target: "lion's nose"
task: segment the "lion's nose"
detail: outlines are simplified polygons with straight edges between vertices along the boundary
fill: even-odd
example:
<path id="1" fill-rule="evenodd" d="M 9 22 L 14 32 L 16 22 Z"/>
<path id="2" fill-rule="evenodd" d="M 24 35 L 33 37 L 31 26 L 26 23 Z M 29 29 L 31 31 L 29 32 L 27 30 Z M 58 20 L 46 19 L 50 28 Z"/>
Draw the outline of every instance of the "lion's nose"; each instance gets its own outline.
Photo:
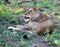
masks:
<path id="1" fill-rule="evenodd" d="M 30 18 L 25 16 L 25 19 L 29 19 Z"/>
<path id="2" fill-rule="evenodd" d="M 27 13 L 24 14 L 27 15 Z"/>

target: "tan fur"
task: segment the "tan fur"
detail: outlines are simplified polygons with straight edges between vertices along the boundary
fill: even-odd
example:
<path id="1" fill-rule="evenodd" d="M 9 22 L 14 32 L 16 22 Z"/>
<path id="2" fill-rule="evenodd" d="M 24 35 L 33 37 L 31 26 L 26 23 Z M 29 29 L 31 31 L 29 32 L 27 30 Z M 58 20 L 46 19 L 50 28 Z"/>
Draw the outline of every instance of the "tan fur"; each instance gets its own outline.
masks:
<path id="1" fill-rule="evenodd" d="M 51 33 L 54 29 L 54 25 L 52 20 L 46 15 L 40 12 L 37 8 L 34 8 L 30 7 L 32 8 L 28 7 L 23 9 L 25 10 L 25 13 L 24 17 L 30 17 L 29 18 L 29 22 L 27 24 L 23 25 L 18 25 L 17 28 L 19 28 L 21 30 L 25 29 L 29 31 L 34 32 L 38 34 L 43 35 L 47 28 L 51 29 L 50 30 Z M 27 18 L 23 18 L 25 19 Z"/>
<path id="2" fill-rule="evenodd" d="M 37 8 L 28 8 L 28 10 L 25 9 L 25 13 L 26 13 L 25 17 L 29 17 L 30 21 L 29 19 L 30 24 L 27 25 L 31 27 L 29 28 L 33 28 L 29 30 L 32 30 L 34 32 L 35 30 L 35 32 L 40 34 L 44 34 L 44 33 L 48 27 L 49 28 L 51 33 L 54 29 L 54 24 L 52 20 L 46 15 L 45 14 L 40 12 Z M 32 24 L 32 25 L 31 26 L 31 24 Z"/>

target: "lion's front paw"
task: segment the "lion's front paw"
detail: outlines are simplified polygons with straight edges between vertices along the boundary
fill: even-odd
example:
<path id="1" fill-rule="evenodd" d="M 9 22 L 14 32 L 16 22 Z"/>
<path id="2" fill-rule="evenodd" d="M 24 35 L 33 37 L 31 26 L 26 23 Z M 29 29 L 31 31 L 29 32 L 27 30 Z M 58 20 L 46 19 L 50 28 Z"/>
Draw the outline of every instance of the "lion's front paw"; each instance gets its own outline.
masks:
<path id="1" fill-rule="evenodd" d="M 8 29 L 14 29 L 14 27 L 10 26 L 9 25 Z"/>

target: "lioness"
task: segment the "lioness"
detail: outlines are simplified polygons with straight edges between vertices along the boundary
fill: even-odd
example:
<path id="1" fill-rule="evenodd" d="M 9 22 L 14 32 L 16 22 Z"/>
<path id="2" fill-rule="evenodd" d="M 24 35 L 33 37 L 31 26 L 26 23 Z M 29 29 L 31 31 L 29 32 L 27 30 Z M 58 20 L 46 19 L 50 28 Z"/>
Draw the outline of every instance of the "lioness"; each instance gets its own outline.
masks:
<path id="1" fill-rule="evenodd" d="M 54 26 L 53 22 L 49 17 L 42 13 L 36 8 L 31 8 L 33 7 L 29 8 L 24 9 L 26 8 L 23 9 L 25 10 L 24 19 L 27 23 L 28 22 L 27 24 L 18 26 L 16 27 L 19 28 L 15 30 L 19 30 L 18 29 L 20 30 L 24 30 L 22 29 L 30 30 L 28 31 L 34 32 L 38 34 L 43 35 L 47 28 L 51 29 L 50 30 L 49 34 L 50 32 L 51 34 L 54 29 Z M 13 27 L 12 29 L 14 29 Z M 9 27 L 9 29 L 10 29 L 10 28 Z"/>

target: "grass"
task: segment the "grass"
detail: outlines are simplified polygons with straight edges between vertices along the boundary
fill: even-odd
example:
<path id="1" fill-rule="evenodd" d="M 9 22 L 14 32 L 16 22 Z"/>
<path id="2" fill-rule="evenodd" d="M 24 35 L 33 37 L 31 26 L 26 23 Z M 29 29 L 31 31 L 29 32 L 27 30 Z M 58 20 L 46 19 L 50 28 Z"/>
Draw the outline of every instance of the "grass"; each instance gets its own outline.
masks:
<path id="1" fill-rule="evenodd" d="M 56 29 L 55 29 L 53 33 L 51 35 L 47 34 L 45 40 L 46 41 L 51 44 L 48 45 L 56 44 L 54 45 L 59 45 L 60 47 L 59 43 L 60 45 L 59 41 L 60 43 L 60 34 L 59 36 L 60 32 L 60 31 Z"/>
<path id="2" fill-rule="evenodd" d="M 2 31 L 2 33 L 0 34 L 0 37 L 1 39 L 0 39 L 0 44 L 5 45 L 5 47 L 28 47 L 31 44 L 31 42 L 29 42 L 29 39 L 31 39 L 32 36 L 30 37 L 31 34 L 29 32 L 22 31 L 22 32 L 18 33 L 14 31 L 14 32 L 12 32 L 10 30 L 2 31 L 4 29 L 0 28 L 1 30 L 0 31 Z M 30 36 L 27 38 L 26 39 L 23 37 L 25 35 Z M 35 37 L 36 35 L 34 35 Z M 28 38 L 30 38 L 28 39 Z M 27 39 L 27 40 L 26 39 Z M 3 43 L 3 44 L 2 43 Z"/>
<path id="3" fill-rule="evenodd" d="M 22 10 L 19 10 L 19 12 L 17 7 L 15 11 L 12 10 L 12 11 L 9 10 L 9 6 L 5 6 L 7 7 L 0 5 L 0 18 L 4 19 L 3 20 L 4 25 L 5 24 L 8 23 L 15 24 L 19 24 L 20 20 L 19 22 L 18 19 L 14 16 L 17 14 L 21 16 L 22 16 L 22 12 L 23 14 Z"/>
<path id="4" fill-rule="evenodd" d="M 45 0 L 41 0 L 41 2 L 37 1 L 35 2 L 37 2 L 35 6 L 34 4 L 35 3 L 29 2 L 28 2 L 21 4 L 16 3 L 18 4 L 4 4 L 4 3 L 2 0 L 0 7 L 0 18 L 4 19 L 3 20 L 3 25 L 8 25 L 13 24 L 18 25 L 16 24 L 21 24 L 23 23 L 19 23 L 18 19 L 14 16 L 16 15 L 23 16 L 23 10 L 18 7 L 21 6 L 34 6 L 39 7 L 37 8 L 42 8 L 47 9 L 43 7 L 48 7 L 48 9 L 44 11 L 45 14 L 49 14 L 50 13 L 49 10 L 50 9 L 54 10 L 54 12 L 60 14 L 60 10 L 59 9 L 60 7 L 56 5 L 59 5 L 59 2 L 56 3 L 54 7 L 53 5 L 55 4 L 52 5 L 52 1 L 51 3 L 50 0 L 46 0 L 45 2 Z M 25 31 L 19 32 L 21 33 L 14 31 L 13 32 L 9 30 L 5 30 L 2 28 L 0 28 L 0 44 L 3 44 L 0 46 L 5 47 L 3 46 L 8 47 L 27 47 L 32 44 L 30 41 L 32 38 L 38 38 L 39 36 L 38 35 L 33 33 L 33 35 Z M 56 26 L 58 25 L 55 25 L 55 29 L 53 33 L 51 34 L 52 35 L 48 34 L 45 36 L 45 40 L 43 41 L 47 42 L 48 45 L 50 45 L 54 44 L 60 46 L 60 25 Z M 55 18 L 54 21 L 57 22 L 59 22 L 60 20 L 59 16 L 58 18 Z M 9 7 L 11 7 L 12 6 L 17 9 L 13 10 L 11 10 L 10 12 Z M 46 32 L 48 33 L 49 32 L 48 28 Z M 24 37 L 24 35 L 28 35 L 26 36 L 25 37 L 26 37 L 28 38 L 24 38 Z M 6 22 L 6 20 L 7 20 L 7 21 Z M 55 24 L 56 24 L 57 23 L 55 23 Z"/>

